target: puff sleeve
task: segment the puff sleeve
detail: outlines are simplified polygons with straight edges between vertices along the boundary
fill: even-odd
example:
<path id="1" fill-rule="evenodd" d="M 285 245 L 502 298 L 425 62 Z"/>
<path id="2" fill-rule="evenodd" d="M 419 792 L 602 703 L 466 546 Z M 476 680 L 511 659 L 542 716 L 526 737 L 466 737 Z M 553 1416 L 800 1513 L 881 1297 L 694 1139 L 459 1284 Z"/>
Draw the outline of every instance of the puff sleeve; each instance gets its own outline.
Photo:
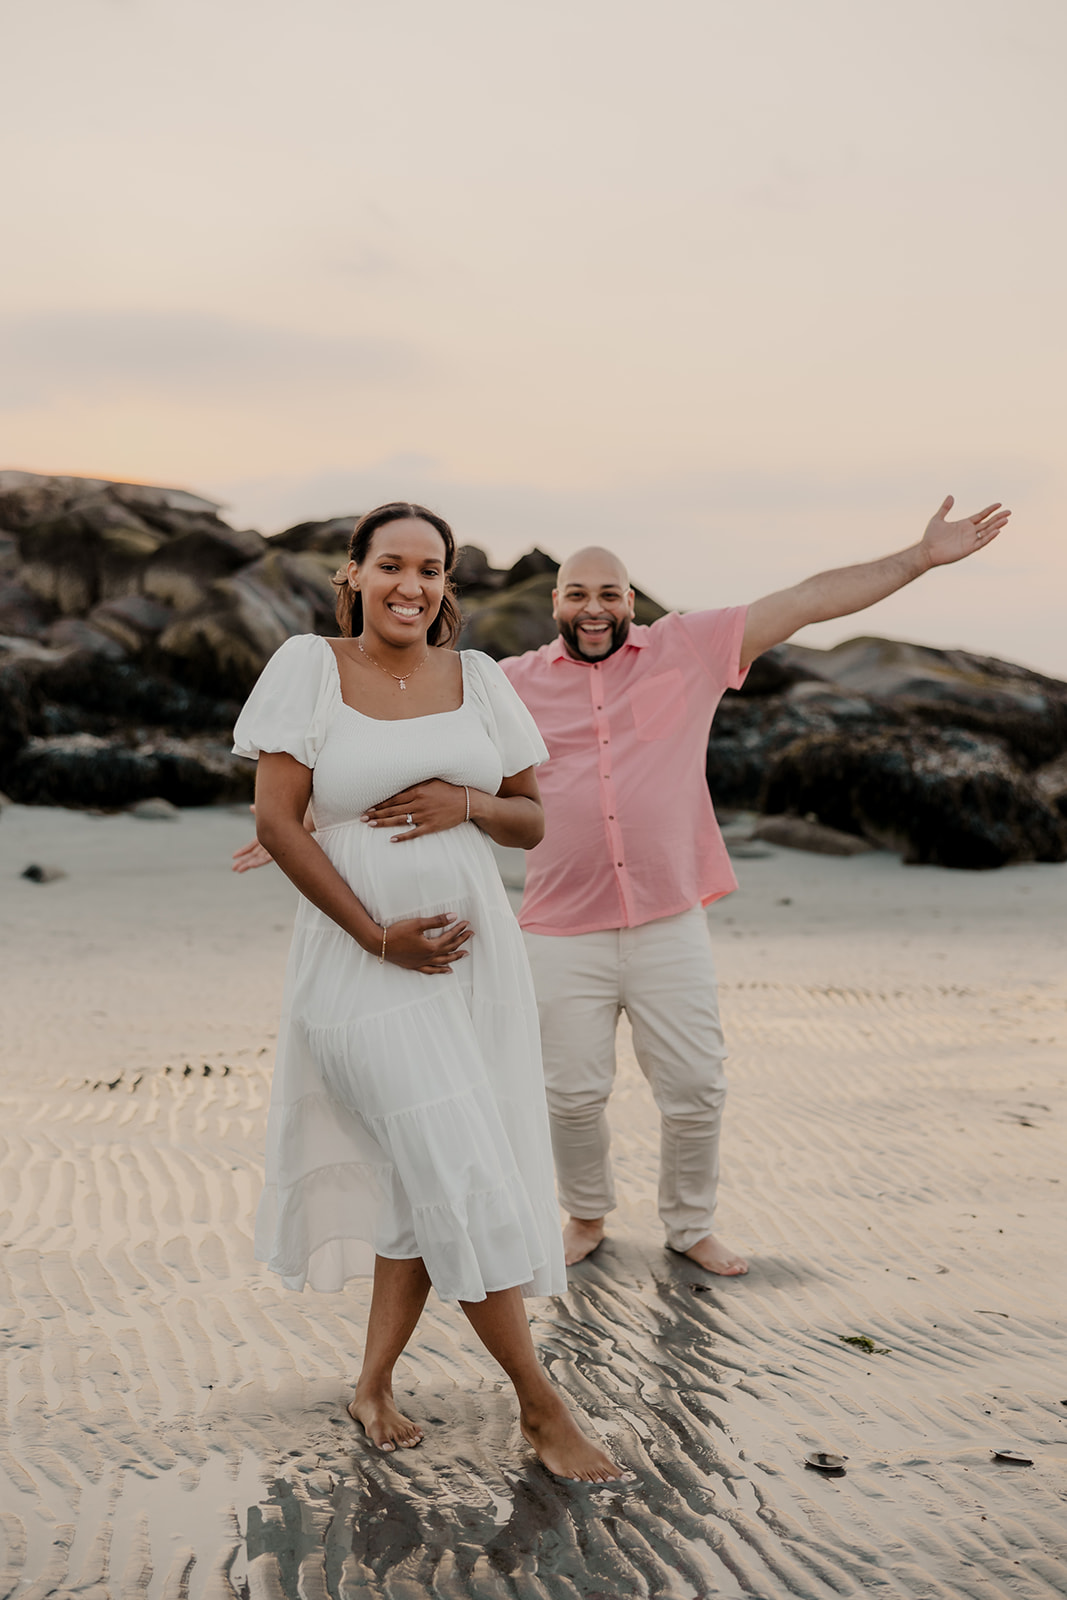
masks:
<path id="1" fill-rule="evenodd" d="M 337 676 L 330 645 L 317 635 L 298 635 L 287 639 L 267 662 L 235 724 L 233 753 L 256 760 L 261 753 L 287 752 L 304 765 L 313 769 L 329 724 Z"/>
<path id="2" fill-rule="evenodd" d="M 462 653 L 466 666 L 466 684 L 489 734 L 501 757 L 505 777 L 549 760 L 549 752 L 531 714 L 497 663 L 481 651 L 467 650 Z"/>

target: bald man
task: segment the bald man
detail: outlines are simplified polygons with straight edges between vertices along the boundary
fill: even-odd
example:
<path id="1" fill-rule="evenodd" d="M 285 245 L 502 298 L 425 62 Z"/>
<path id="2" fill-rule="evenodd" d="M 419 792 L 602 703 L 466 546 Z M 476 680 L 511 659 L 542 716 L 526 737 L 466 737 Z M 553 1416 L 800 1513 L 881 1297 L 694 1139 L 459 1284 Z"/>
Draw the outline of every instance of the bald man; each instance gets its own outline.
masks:
<path id="1" fill-rule="evenodd" d="M 500 663 L 539 725 L 551 757 L 537 772 L 547 818 L 544 841 L 528 854 L 526 887 L 519 915 L 534 976 L 560 1199 L 569 1216 L 563 1235 L 569 1265 L 597 1248 L 616 1200 L 606 1111 L 615 1071 L 615 1032 L 622 1010 L 630 1017 L 635 1053 L 661 1115 L 661 1155 L 658 1206 L 668 1245 L 713 1274 L 745 1274 L 748 1264 L 713 1233 L 726 1081 L 715 977 L 704 908 L 737 887 L 706 788 L 705 758 L 712 717 L 725 688 L 740 688 L 753 658 L 805 625 L 861 611 L 937 566 L 957 561 L 992 542 L 1010 515 L 995 504 L 969 518 L 948 522 L 949 496 L 914 546 L 880 561 L 829 571 L 743 607 L 668 615 L 649 627 L 634 624 L 634 595 L 622 562 L 607 549 L 591 547 L 571 556 L 560 569 L 552 607 L 560 634 L 550 645 Z"/>

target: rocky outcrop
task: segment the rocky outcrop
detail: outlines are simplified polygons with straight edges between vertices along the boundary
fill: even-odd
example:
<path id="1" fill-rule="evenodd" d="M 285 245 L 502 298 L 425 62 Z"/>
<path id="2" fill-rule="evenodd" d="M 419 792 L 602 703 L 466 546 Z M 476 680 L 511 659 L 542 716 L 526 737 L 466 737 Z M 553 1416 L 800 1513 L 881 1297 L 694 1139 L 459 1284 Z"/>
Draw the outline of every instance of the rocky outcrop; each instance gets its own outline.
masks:
<path id="1" fill-rule="evenodd" d="M 336 564 L 312 537 L 273 544 L 254 531 L 233 530 L 220 518 L 216 504 L 184 491 L 103 481 L 0 472 L 0 788 L 26 801 L 111 807 L 158 795 L 180 804 L 206 803 L 249 794 L 252 768 L 226 755 L 226 738 L 241 702 L 273 651 L 293 632 L 334 632 L 331 574 Z"/>
<path id="2" fill-rule="evenodd" d="M 1067 829 L 1060 814 L 1044 800 L 1035 781 L 1014 761 L 1001 742 L 981 738 L 963 729 L 896 728 L 858 735 L 812 734 L 790 743 L 770 765 L 762 797 L 765 810 L 812 816 L 820 823 L 900 852 L 906 862 L 982 870 L 1027 860 L 1055 862 L 1067 861 Z"/>
<path id="3" fill-rule="evenodd" d="M 248 796 L 254 768 L 228 754 L 229 734 L 241 702 L 272 653 L 293 633 L 335 634 L 333 574 L 344 562 L 356 515 L 299 524 L 272 538 L 228 527 L 215 503 L 178 489 L 0 471 L 0 789 L 18 801 L 112 808 L 159 797 L 181 806 Z M 910 860 L 969 867 L 1067 858 L 1067 685 L 1008 662 L 874 638 L 860 638 L 826 651 L 783 644 L 755 661 L 742 691 L 723 697 L 707 754 L 707 778 L 716 805 L 764 813 L 758 837 L 828 850 L 890 845 Z M 484 550 L 464 546 L 453 577 L 465 623 L 460 643 L 500 658 L 544 645 L 556 636 L 551 600 L 558 567 L 551 555 L 535 547 L 507 569 L 492 568 Z M 648 624 L 664 613 L 661 605 L 637 592 L 637 620 Z"/>
<path id="4" fill-rule="evenodd" d="M 133 748 L 125 741 L 78 733 L 68 736 L 30 740 L 4 768 L 6 795 L 16 803 L 115 809 L 158 796 L 178 806 L 192 806 L 252 798 L 254 773 L 251 764 L 231 755 L 227 745 L 218 741 L 183 741 L 162 737 Z"/>
<path id="5" fill-rule="evenodd" d="M 825 652 L 786 644 L 757 660 L 742 692 L 725 696 L 714 723 L 707 761 L 709 788 L 720 806 L 754 808 L 772 815 L 807 818 L 900 851 L 908 861 L 977 868 L 1022 860 L 1067 860 L 1067 684 L 995 658 L 862 637 Z"/>
<path id="6" fill-rule="evenodd" d="M 940 650 L 893 640 L 861 637 L 826 651 L 811 651 L 789 646 L 782 647 L 783 654 L 798 667 L 806 666 L 844 693 L 872 697 L 904 718 L 931 726 L 961 728 L 1003 741 L 1028 768 L 1050 761 L 1067 749 L 1067 684 L 1011 663 L 958 650 Z"/>

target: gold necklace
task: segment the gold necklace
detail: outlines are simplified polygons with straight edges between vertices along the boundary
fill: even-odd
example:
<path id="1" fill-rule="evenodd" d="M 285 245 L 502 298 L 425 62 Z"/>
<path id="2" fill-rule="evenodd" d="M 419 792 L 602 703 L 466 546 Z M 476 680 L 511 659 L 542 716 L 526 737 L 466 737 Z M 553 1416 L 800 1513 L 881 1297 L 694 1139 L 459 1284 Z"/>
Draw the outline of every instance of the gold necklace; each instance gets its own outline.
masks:
<path id="1" fill-rule="evenodd" d="M 406 680 L 415 674 L 427 660 L 429 655 L 429 648 L 417 666 L 408 673 L 403 675 L 394 674 L 387 669 L 365 650 L 362 644 L 361 639 L 357 637 L 356 642 L 359 649 L 366 659 L 400 684 L 402 690 L 406 690 Z"/>

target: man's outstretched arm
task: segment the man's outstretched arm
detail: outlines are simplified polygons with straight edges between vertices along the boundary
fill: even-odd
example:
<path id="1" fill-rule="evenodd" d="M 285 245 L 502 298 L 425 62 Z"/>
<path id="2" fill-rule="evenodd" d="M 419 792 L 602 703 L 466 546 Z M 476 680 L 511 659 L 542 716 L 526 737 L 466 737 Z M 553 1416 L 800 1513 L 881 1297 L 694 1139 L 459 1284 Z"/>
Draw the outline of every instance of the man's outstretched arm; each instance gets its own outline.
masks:
<path id="1" fill-rule="evenodd" d="M 760 653 L 784 641 L 804 625 L 856 613 L 889 596 L 933 567 L 956 562 L 993 542 L 1011 515 L 997 503 L 969 517 L 950 522 L 946 518 L 954 503 L 950 494 L 932 518 L 918 544 L 879 560 L 817 574 L 787 589 L 765 596 L 748 607 L 740 664 L 746 669 Z"/>

